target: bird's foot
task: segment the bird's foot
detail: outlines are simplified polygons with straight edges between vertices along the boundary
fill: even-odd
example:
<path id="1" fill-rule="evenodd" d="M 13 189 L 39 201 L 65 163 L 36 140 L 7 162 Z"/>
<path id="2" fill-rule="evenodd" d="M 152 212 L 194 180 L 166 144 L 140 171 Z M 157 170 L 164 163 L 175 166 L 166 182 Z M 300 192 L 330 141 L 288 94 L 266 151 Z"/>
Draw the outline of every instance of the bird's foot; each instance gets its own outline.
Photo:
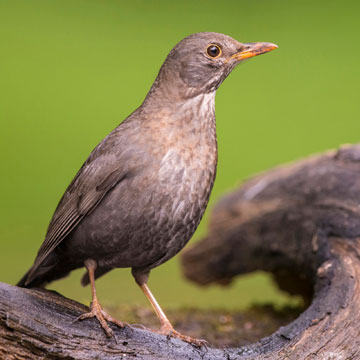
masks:
<path id="1" fill-rule="evenodd" d="M 90 318 L 95 317 L 96 317 L 108 337 L 114 337 L 114 335 L 113 331 L 109 326 L 107 322 L 111 322 L 122 328 L 128 325 L 128 324 L 120 321 L 114 318 L 104 311 L 98 301 L 96 301 L 91 303 L 91 308 L 90 312 L 81 315 L 74 321 L 79 321 Z"/>
<path id="2" fill-rule="evenodd" d="M 161 326 L 160 330 L 154 331 L 160 334 L 165 335 L 169 337 L 172 337 L 177 338 L 183 341 L 191 344 L 196 346 L 200 348 L 203 346 L 207 348 L 209 344 L 206 340 L 193 338 L 189 336 L 181 334 L 180 332 L 176 331 L 170 323 L 165 323 Z"/>

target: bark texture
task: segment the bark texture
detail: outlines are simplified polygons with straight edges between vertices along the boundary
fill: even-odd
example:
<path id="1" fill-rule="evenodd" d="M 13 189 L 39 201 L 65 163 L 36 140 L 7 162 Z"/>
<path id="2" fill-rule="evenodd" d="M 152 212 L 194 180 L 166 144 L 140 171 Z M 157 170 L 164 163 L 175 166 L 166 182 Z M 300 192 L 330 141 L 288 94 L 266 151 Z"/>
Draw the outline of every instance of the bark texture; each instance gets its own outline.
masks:
<path id="1" fill-rule="evenodd" d="M 182 258 L 183 268 L 187 278 L 201 285 L 213 283 L 228 284 L 234 276 L 261 269 L 272 273 L 280 288 L 294 294 L 300 294 L 306 299 L 309 306 L 294 322 L 280 329 L 273 335 L 251 346 L 238 349 L 238 354 L 247 355 L 246 359 L 360 359 L 360 169 L 360 145 L 349 146 L 266 172 L 248 181 L 237 190 L 221 199 L 213 210 L 209 228 L 209 235 L 184 253 Z"/>
<path id="2" fill-rule="evenodd" d="M 300 293 L 310 304 L 296 320 L 255 344 L 229 349 L 199 349 L 175 339 L 171 339 L 145 330 L 113 327 L 117 341 L 107 339 L 97 321 L 73 322 L 87 307 L 46 290 L 29 290 L 0 283 L 0 359 L 195 359 L 339 359 L 360 359 L 360 169 L 360 145 L 346 147 L 301 161 L 295 164 L 275 169 L 258 176 L 242 185 L 240 189 L 224 197 L 214 208 L 208 236 L 184 253 L 182 259 L 185 275 L 197 284 L 229 283 L 233 277 L 259 269 L 271 272 L 281 288 L 292 293 Z"/>

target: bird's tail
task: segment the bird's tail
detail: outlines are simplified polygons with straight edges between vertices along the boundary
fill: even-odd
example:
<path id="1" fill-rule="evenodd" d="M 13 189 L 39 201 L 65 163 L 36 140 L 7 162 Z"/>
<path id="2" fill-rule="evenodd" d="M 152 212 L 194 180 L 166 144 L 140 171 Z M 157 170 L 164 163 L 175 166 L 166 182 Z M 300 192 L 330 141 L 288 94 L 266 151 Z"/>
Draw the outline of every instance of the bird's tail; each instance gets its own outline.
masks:
<path id="1" fill-rule="evenodd" d="M 16 286 L 30 288 L 34 287 L 43 288 L 45 285 L 46 284 L 46 280 L 40 276 L 36 276 L 33 280 L 29 281 L 29 274 L 31 273 L 32 269 L 31 267 L 20 280 L 16 285 Z"/>
<path id="2" fill-rule="evenodd" d="M 61 261 L 55 253 L 51 253 L 43 262 L 39 264 L 35 263 L 25 274 L 20 280 L 17 284 L 17 286 L 22 287 L 31 288 L 35 287 L 42 288 L 47 284 L 55 280 L 66 276 L 71 270 L 71 269 L 67 263 L 63 261 Z"/>
<path id="3" fill-rule="evenodd" d="M 22 287 L 26 287 L 26 284 L 25 286 L 28 276 L 30 269 L 29 271 L 25 273 L 25 274 L 16 285 L 17 286 Z"/>
<path id="4" fill-rule="evenodd" d="M 20 280 L 16 285 L 20 287 L 31 288 L 41 288 L 45 287 L 45 285 L 55 279 L 54 273 L 55 267 L 41 267 L 41 266 L 34 270 L 32 266 Z"/>

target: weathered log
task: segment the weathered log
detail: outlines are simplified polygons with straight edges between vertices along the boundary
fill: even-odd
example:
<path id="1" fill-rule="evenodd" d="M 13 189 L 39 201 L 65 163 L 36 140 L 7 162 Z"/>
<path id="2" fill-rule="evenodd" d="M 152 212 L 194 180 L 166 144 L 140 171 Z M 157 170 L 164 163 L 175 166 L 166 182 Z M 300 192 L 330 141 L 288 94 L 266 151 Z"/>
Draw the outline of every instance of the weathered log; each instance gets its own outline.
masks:
<path id="1" fill-rule="evenodd" d="M 312 157 L 291 165 L 278 168 L 256 177 L 242 185 L 240 189 L 222 198 L 212 212 L 209 235 L 184 253 L 182 259 L 183 269 L 188 279 L 203 285 L 217 282 L 223 284 L 229 283 L 234 276 L 251 272 L 258 269 L 271 272 L 280 288 L 292 293 L 300 294 L 309 301 L 309 306 L 294 322 L 278 330 L 275 334 L 251 346 L 238 349 L 238 354 L 248 355 L 248 359 L 360 359 L 360 145 L 342 147 L 339 151 L 331 151 L 323 155 Z"/>
<path id="2" fill-rule="evenodd" d="M 96 320 L 73 322 L 87 307 L 49 291 L 24 289 L 0 283 L 0 359 L 125 359 L 133 357 L 140 359 L 340 359 L 360 359 L 360 283 L 360 146 L 353 146 L 308 159 L 293 165 L 273 170 L 246 183 L 236 192 L 225 197 L 214 209 L 209 236 L 184 253 L 183 260 L 186 276 L 200 284 L 227 283 L 236 275 L 262 269 L 273 273 L 280 287 L 292 293 L 299 293 L 311 300 L 308 308 L 293 323 L 281 328 L 272 335 L 252 345 L 229 349 L 199 349 L 176 339 L 172 339 L 144 330 L 112 327 L 118 341 L 107 339 Z"/>

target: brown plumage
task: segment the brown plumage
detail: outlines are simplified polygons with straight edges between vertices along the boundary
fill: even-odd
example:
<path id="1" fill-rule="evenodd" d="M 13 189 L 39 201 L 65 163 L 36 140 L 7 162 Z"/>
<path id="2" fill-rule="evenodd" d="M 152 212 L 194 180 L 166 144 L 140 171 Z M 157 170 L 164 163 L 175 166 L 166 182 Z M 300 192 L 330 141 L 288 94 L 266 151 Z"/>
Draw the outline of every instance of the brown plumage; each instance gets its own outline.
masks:
<path id="1" fill-rule="evenodd" d="M 64 277 L 72 270 L 85 266 L 88 271 L 82 281 L 83 285 L 91 282 L 93 299 L 90 313 L 82 315 L 81 319 L 96 316 L 107 334 L 111 336 L 112 332 L 105 320 L 112 321 L 121 326 L 125 324 L 112 318 L 102 310 L 97 300 L 94 280 L 98 277 L 115 268 L 131 267 L 136 281 L 150 301 L 161 321 L 161 333 L 177 337 L 197 345 L 203 345 L 202 341 L 185 336 L 175 331 L 148 288 L 147 279 L 151 269 L 165 262 L 179 252 L 189 240 L 196 229 L 206 208 L 215 177 L 217 162 L 217 149 L 214 100 L 216 90 L 231 71 L 241 60 L 275 49 L 275 45 L 267 43 L 243 44 L 223 34 L 211 33 L 198 33 L 184 39 L 174 47 L 163 64 L 155 81 L 142 105 L 117 127 L 94 149 L 65 192 L 51 220 L 45 240 L 40 249 L 32 267 L 17 285 L 29 287 L 44 286 L 51 281 Z"/>

